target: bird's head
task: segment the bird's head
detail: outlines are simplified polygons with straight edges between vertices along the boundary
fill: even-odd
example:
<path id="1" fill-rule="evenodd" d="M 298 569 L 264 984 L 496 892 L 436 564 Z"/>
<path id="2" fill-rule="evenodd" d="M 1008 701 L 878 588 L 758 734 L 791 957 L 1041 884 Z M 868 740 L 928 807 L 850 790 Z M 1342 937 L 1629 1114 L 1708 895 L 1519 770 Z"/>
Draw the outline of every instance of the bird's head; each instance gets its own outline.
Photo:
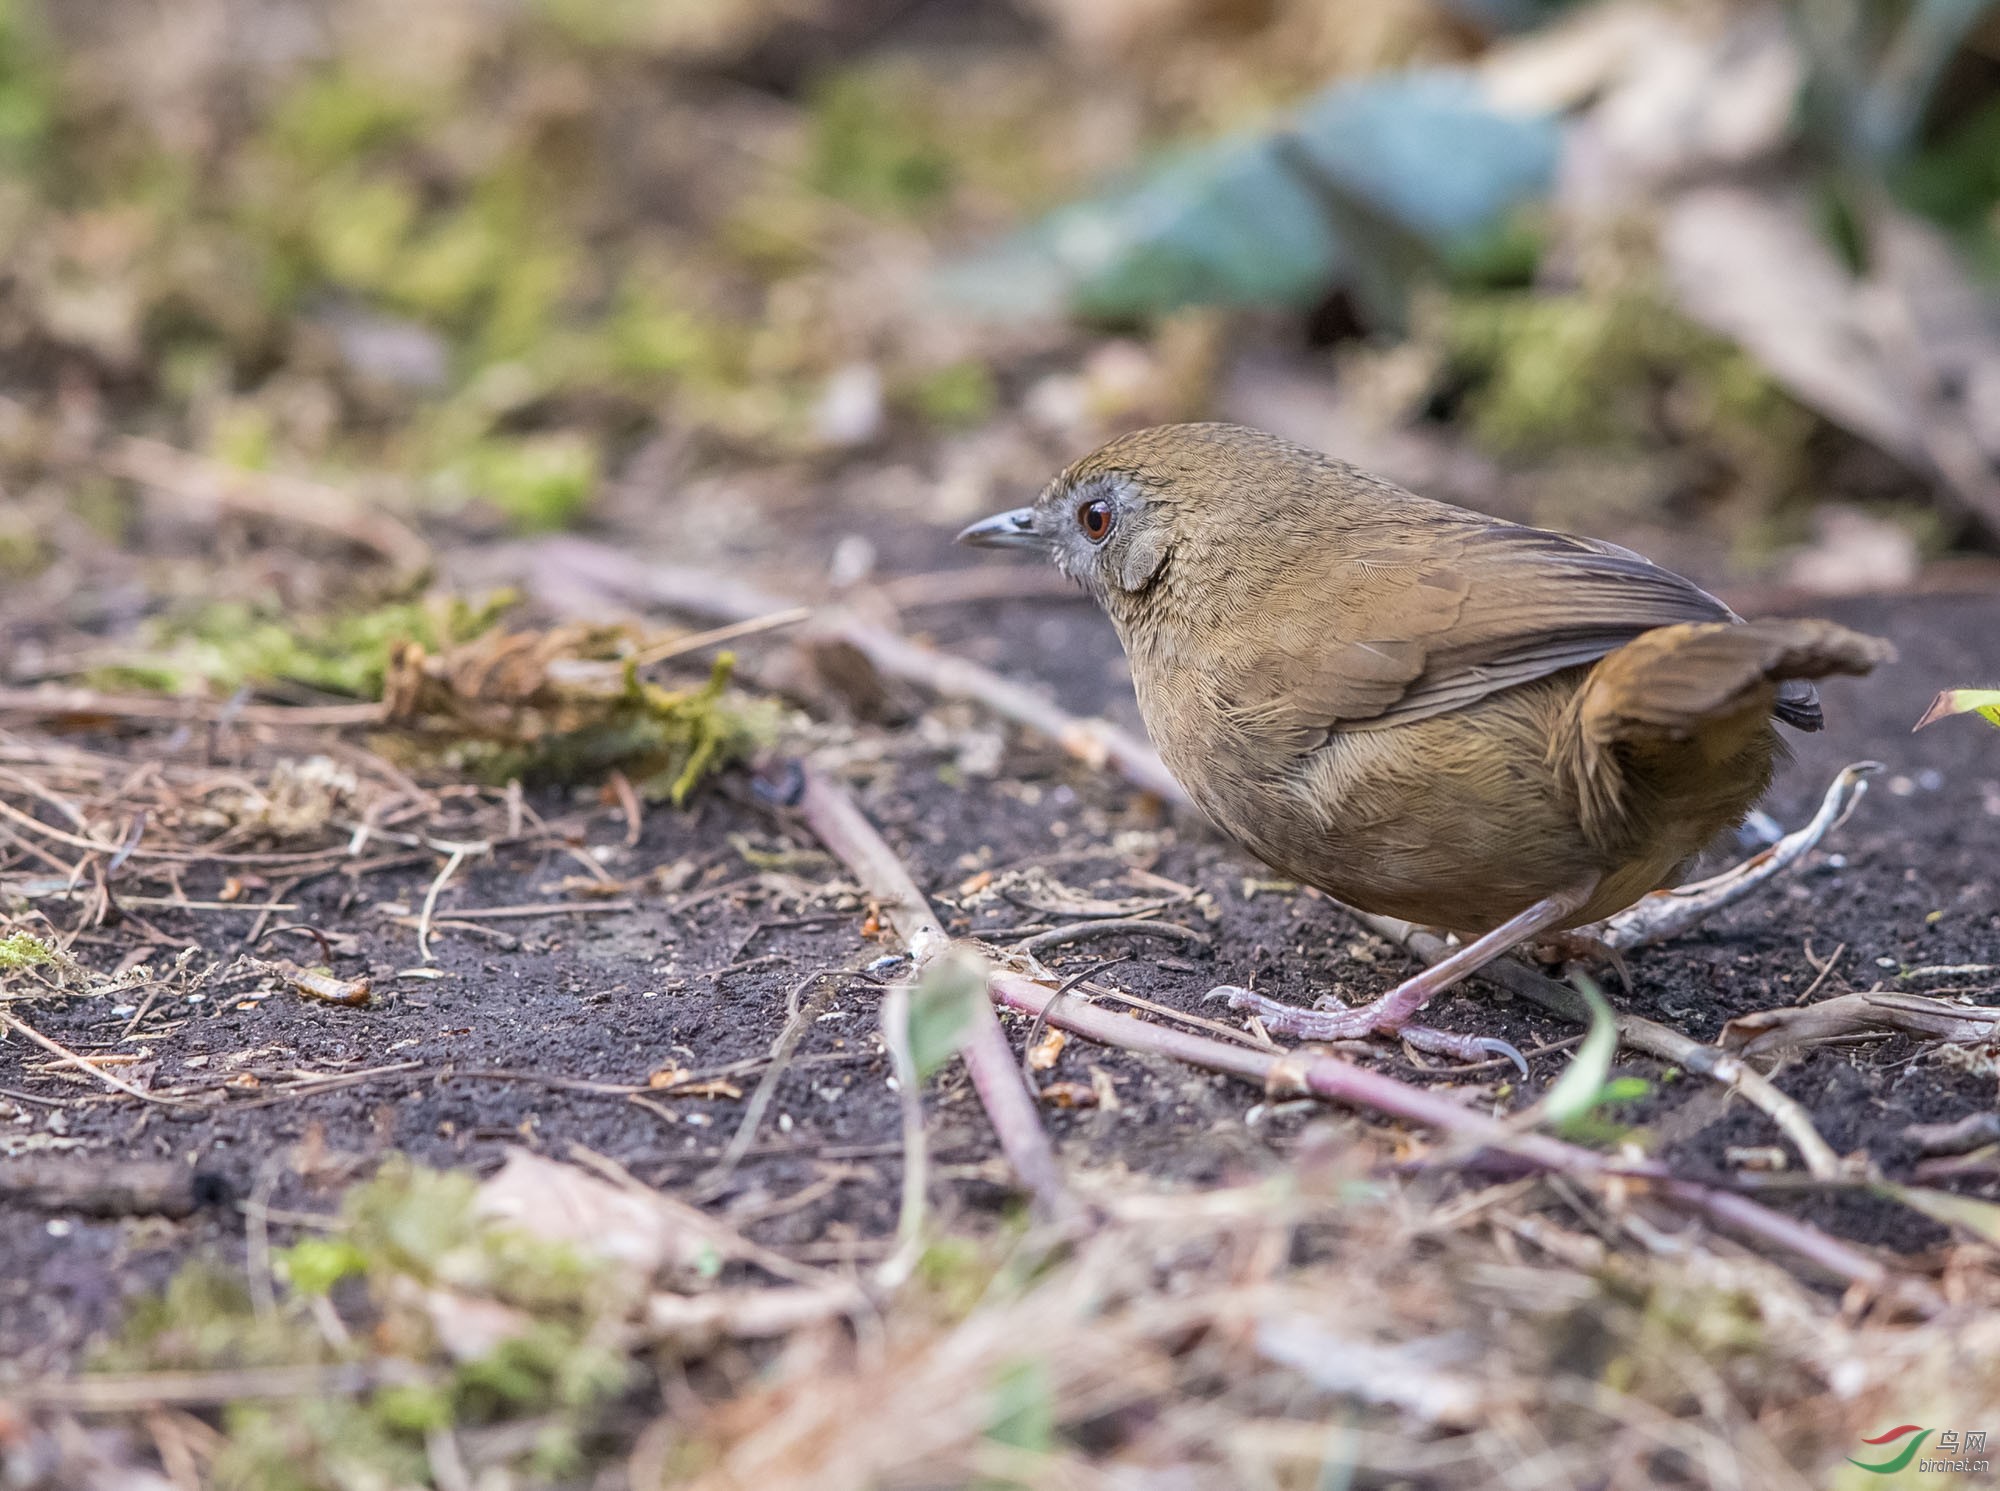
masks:
<path id="1" fill-rule="evenodd" d="M 1143 614 L 1198 604 L 1204 611 L 1231 594 L 1244 598 L 1283 567 L 1290 537 L 1323 489 L 1322 482 L 1333 462 L 1270 434 L 1234 424 L 1199 423 L 1152 427 L 1120 437 L 1071 465 L 1048 484 L 1032 505 L 993 515 L 961 531 L 958 542 L 981 547 L 1030 548 L 1044 553 L 1095 596 L 1122 626 Z"/>

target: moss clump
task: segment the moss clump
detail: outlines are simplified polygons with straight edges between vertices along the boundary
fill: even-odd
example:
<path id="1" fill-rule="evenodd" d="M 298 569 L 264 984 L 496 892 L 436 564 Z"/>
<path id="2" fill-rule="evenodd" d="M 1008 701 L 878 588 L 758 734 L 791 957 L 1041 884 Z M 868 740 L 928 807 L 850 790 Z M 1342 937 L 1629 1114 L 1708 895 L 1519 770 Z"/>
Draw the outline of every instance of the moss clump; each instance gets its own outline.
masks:
<path id="1" fill-rule="evenodd" d="M 383 743 L 421 764 L 439 765 L 483 780 L 572 783 L 595 779 L 615 768 L 625 773 L 644 796 L 680 804 L 710 771 L 741 757 L 771 732 L 770 711 L 728 694 L 732 658 L 723 654 L 705 685 L 673 689 L 641 680 L 629 637 L 621 629 L 576 627 L 543 634 L 494 634 L 438 658 L 413 645 L 398 651 L 385 695 L 394 735 Z"/>
<path id="2" fill-rule="evenodd" d="M 101 687 L 135 686 L 170 693 L 231 692 L 239 688 L 291 684 L 364 699 L 380 698 L 393 647 L 409 640 L 438 649 L 466 642 L 487 632 L 517 600 L 507 591 L 476 601 L 438 595 L 355 612 L 317 617 L 279 616 L 241 602 L 215 603 L 157 628 L 155 645 L 117 666 L 96 670 L 92 678 Z"/>
<path id="3" fill-rule="evenodd" d="M 57 955 L 41 940 L 26 932 L 16 932 L 0 939 L 0 973 L 9 972 L 57 963 Z"/>
<path id="4" fill-rule="evenodd" d="M 214 1476 L 217 1487 L 264 1491 L 348 1491 L 360 1487 L 431 1484 L 425 1436 L 438 1430 L 517 1423 L 535 1430 L 501 1472 L 539 1483 L 574 1470 L 596 1408 L 621 1389 L 630 1373 L 621 1326 L 638 1300 L 634 1279 L 479 1216 L 474 1178 L 393 1161 L 345 1200 L 342 1232 L 279 1252 L 276 1265 L 293 1290 L 272 1309 L 258 1311 L 239 1277 L 202 1263 L 184 1268 L 161 1294 L 138 1304 L 118 1340 L 95 1363 L 110 1372 L 321 1367 L 367 1362 L 376 1386 L 359 1393 L 320 1393 L 276 1404 L 237 1402 L 226 1409 Z M 338 1289 L 345 1309 L 364 1311 L 370 1328 L 337 1347 L 317 1326 L 305 1297 Z M 452 1326 L 454 1313 L 478 1320 L 478 1342 Z"/>
<path id="5" fill-rule="evenodd" d="M 35 168 L 42 163 L 55 116 L 54 71 L 49 62 L 45 40 L 29 0 L 0 0 L 0 162 L 15 168 Z"/>
<path id="6" fill-rule="evenodd" d="M 1645 284 L 1636 283 L 1566 296 L 1524 292 L 1462 293 L 1447 300 L 1434 326 L 1449 372 L 1464 387 L 1463 409 L 1477 438 L 1508 455 L 1542 456 L 1573 448 L 1656 450 L 1672 447 L 1700 449 L 1737 473 L 1740 485 L 1758 491 L 1766 509 L 1798 485 L 1813 421 L 1751 358 L 1733 345 L 1685 319 Z"/>

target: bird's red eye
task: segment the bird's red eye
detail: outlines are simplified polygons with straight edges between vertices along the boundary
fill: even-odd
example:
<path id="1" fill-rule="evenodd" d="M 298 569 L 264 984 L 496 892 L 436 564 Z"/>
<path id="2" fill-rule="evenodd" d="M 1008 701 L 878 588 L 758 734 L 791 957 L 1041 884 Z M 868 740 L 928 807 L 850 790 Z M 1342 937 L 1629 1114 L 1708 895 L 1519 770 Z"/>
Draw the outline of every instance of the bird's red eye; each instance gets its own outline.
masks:
<path id="1" fill-rule="evenodd" d="M 1110 533 L 1114 519 L 1113 510 L 1110 503 L 1101 498 L 1087 501 L 1080 506 L 1077 512 L 1077 519 L 1086 537 L 1093 543 L 1101 543 Z"/>

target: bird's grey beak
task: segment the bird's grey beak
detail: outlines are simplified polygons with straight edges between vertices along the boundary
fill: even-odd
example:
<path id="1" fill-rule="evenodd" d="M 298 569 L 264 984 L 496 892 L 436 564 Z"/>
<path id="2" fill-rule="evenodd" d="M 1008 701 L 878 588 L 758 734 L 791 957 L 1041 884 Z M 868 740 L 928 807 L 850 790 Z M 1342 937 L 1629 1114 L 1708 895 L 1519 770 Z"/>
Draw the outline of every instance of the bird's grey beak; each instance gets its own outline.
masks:
<path id="1" fill-rule="evenodd" d="M 1035 510 L 1030 506 L 996 514 L 973 524 L 957 535 L 956 542 L 972 546 L 996 548 L 1022 547 L 1045 548 L 1045 542 L 1035 529 Z"/>

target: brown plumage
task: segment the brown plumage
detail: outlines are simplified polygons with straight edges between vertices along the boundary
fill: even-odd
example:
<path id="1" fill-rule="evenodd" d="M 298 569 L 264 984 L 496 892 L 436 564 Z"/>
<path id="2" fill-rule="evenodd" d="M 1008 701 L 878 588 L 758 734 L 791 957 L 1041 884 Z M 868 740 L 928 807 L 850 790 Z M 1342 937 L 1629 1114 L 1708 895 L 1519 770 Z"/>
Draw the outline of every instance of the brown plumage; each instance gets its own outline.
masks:
<path id="1" fill-rule="evenodd" d="M 1197 424 L 1147 429 L 1112 442 L 1058 475 L 1033 506 L 973 526 L 966 541 L 1039 546 L 1100 599 L 1123 641 L 1148 729 L 1168 766 L 1214 823 L 1276 869 L 1360 908 L 1467 933 L 1483 933 L 1551 897 L 1570 897 L 1538 925 L 1573 926 L 1602 918 L 1676 878 L 1708 841 L 1741 819 L 1766 787 L 1782 746 L 1771 721 L 1821 727 L 1812 678 L 1865 671 L 1891 655 L 1887 644 L 1823 620 L 1744 621 L 1692 583 L 1619 546 L 1503 522 L 1416 495 L 1331 458 L 1244 426 Z"/>

